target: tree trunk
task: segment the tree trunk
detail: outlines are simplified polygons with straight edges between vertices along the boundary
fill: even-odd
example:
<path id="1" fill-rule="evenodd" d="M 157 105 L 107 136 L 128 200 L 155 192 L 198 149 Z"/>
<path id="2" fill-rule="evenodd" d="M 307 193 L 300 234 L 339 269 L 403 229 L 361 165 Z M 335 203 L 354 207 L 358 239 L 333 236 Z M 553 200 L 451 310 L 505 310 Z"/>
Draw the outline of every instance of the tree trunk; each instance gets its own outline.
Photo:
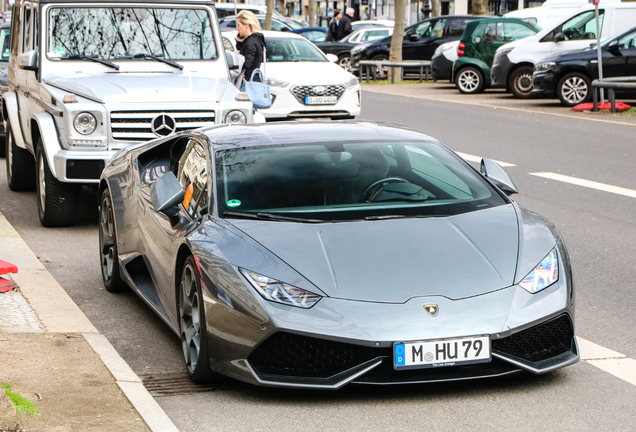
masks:
<path id="1" fill-rule="evenodd" d="M 308 12 L 309 18 L 308 23 L 309 21 L 309 27 L 316 27 L 316 11 L 315 0 L 308 0 Z"/>
<path id="2" fill-rule="evenodd" d="M 392 61 L 402 61 L 402 48 L 404 33 L 404 27 L 406 8 L 406 0 L 395 0 L 394 4 L 395 12 L 394 31 L 391 40 L 389 60 Z M 401 76 L 401 68 L 395 68 L 395 72 L 398 77 Z M 389 68 L 389 76 L 391 73 L 391 68 Z"/>
<path id="3" fill-rule="evenodd" d="M 266 0 L 267 11 L 264 26 L 264 30 L 271 30 L 271 26 L 273 10 L 275 9 L 275 0 Z"/>
<path id="4" fill-rule="evenodd" d="M 488 0 L 473 0 L 472 3 L 472 14 L 475 15 L 488 15 L 489 13 L 489 4 Z"/>
<path id="5" fill-rule="evenodd" d="M 440 0 L 431 0 L 432 16 L 432 17 L 436 17 L 440 16 Z"/>

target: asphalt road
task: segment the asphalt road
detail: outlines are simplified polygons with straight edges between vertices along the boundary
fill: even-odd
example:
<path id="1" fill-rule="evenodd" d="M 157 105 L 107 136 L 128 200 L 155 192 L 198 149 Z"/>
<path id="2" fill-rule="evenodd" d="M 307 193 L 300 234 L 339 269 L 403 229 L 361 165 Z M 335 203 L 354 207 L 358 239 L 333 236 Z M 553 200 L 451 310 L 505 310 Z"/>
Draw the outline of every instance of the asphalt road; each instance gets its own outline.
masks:
<path id="1" fill-rule="evenodd" d="M 432 135 L 457 151 L 515 164 L 507 169 L 521 193 L 513 197 L 522 205 L 552 219 L 565 238 L 573 262 L 577 294 L 576 332 L 583 338 L 636 359 L 636 261 L 635 198 L 540 177 L 529 173 L 550 172 L 635 190 L 636 127 L 420 99 L 377 94 L 366 91 L 363 96 L 363 119 L 401 124 Z M 542 376 L 522 375 L 506 378 L 442 384 L 383 387 L 350 386 L 336 392 L 322 392 L 259 388 L 231 381 L 217 387 L 213 392 L 156 398 L 181 431 L 307 431 L 498 430 L 523 431 L 568 430 L 634 430 L 636 419 L 636 387 L 583 361 L 573 366 Z M 179 339 L 133 294 L 112 295 L 102 288 L 98 257 L 96 195 L 89 189 L 84 189 L 80 224 L 70 229 L 45 229 L 39 225 L 34 193 L 13 193 L 7 189 L 4 162 L 0 166 L 0 210 L 91 321 L 139 375 L 184 372 Z"/>

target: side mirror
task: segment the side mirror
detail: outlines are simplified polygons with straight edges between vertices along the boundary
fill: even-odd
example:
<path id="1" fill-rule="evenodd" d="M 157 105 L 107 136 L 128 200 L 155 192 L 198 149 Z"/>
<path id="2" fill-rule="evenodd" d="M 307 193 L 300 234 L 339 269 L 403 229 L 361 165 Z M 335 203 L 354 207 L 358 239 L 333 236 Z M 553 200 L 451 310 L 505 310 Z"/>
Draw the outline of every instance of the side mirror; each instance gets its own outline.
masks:
<path id="1" fill-rule="evenodd" d="M 409 35 L 409 40 L 413 42 L 418 41 L 420 39 L 417 33 L 413 33 Z"/>
<path id="2" fill-rule="evenodd" d="M 333 54 L 326 54 L 326 56 L 330 62 L 335 63 L 339 62 L 338 61 L 338 56 L 337 56 Z"/>
<path id="3" fill-rule="evenodd" d="M 565 41 L 565 37 L 563 33 L 561 32 L 557 33 L 556 33 L 553 40 L 555 41 L 553 42 L 558 42 Z"/>
<path id="4" fill-rule="evenodd" d="M 153 206 L 157 212 L 161 212 L 171 217 L 177 215 L 179 211 L 179 204 L 183 201 L 185 194 L 183 188 L 175 176 L 172 172 L 167 172 L 153 183 L 151 186 L 151 198 Z"/>
<path id="5" fill-rule="evenodd" d="M 518 193 L 518 189 L 512 180 L 501 166 L 495 162 L 489 159 L 482 159 L 480 172 L 499 188 L 508 196 L 513 194 Z"/>
<path id="6" fill-rule="evenodd" d="M 290 29 L 285 27 L 281 28 L 282 33 L 283 32 L 287 32 L 291 30 Z"/>
<path id="7" fill-rule="evenodd" d="M 607 51 L 615 55 L 621 55 L 620 51 L 620 47 L 618 41 L 619 40 L 613 40 L 608 46 Z"/>
<path id="8" fill-rule="evenodd" d="M 24 53 L 20 55 L 18 61 L 18 65 L 20 69 L 28 70 L 37 71 L 38 67 L 38 52 L 34 50 L 30 51 Z"/>

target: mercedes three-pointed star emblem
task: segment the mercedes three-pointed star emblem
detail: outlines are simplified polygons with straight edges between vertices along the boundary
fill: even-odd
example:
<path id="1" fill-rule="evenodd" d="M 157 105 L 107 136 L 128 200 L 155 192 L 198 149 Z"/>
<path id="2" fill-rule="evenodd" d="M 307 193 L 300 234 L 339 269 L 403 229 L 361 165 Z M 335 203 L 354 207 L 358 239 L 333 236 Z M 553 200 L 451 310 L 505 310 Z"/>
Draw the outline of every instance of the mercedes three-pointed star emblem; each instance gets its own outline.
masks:
<path id="1" fill-rule="evenodd" d="M 151 129 L 154 134 L 158 136 L 167 136 L 176 131 L 176 123 L 174 119 L 170 116 L 166 114 L 162 113 L 153 119 L 151 123 Z"/>

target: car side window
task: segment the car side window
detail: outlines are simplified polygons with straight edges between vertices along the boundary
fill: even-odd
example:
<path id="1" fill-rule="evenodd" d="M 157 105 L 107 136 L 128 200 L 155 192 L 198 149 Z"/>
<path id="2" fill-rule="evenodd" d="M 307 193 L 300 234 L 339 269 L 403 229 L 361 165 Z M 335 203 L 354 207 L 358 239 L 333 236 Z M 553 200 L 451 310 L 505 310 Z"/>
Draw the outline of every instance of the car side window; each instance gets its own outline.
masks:
<path id="1" fill-rule="evenodd" d="M 13 7 L 12 17 L 11 22 L 11 32 L 12 37 L 10 39 L 12 57 L 15 58 L 19 55 L 18 51 L 20 46 L 20 37 L 22 24 L 21 13 L 21 8 L 17 7 Z"/>
<path id="2" fill-rule="evenodd" d="M 315 43 L 316 43 L 324 42 L 325 37 L 326 37 L 325 33 L 318 31 L 307 31 L 309 32 L 304 32 L 303 35 L 304 36 L 309 40 Z"/>
<path id="3" fill-rule="evenodd" d="M 636 48 L 636 32 L 633 32 L 629 34 L 620 39 L 618 43 L 620 49 L 625 50 L 632 49 Z"/>
<path id="4" fill-rule="evenodd" d="M 31 46 L 31 8 L 30 4 L 24 4 L 24 18 L 22 40 L 22 48 L 21 52 L 23 53 L 29 51 Z"/>
<path id="5" fill-rule="evenodd" d="M 499 23 L 499 34 L 501 38 L 501 41 L 509 42 L 524 38 L 535 34 L 535 32 L 529 28 L 521 24 L 517 23 Z"/>
<path id="6" fill-rule="evenodd" d="M 185 191 L 185 197 L 183 203 L 184 208 L 191 218 L 197 218 L 207 213 L 208 209 L 208 177 L 205 150 L 200 142 L 196 140 L 190 140 L 187 145 L 185 150 L 179 161 L 178 172 L 177 178 L 181 184 Z"/>
<path id="7" fill-rule="evenodd" d="M 565 40 L 574 40 L 595 39 L 597 38 L 595 14 L 595 11 L 586 11 L 588 12 L 581 13 L 570 19 L 562 25 L 562 32 L 565 37 Z M 601 9 L 599 12 L 599 21 L 602 30 L 604 14 Z"/>
<path id="8" fill-rule="evenodd" d="M 447 37 L 461 37 L 469 21 L 465 19 L 451 19 L 449 23 Z"/>
<path id="9" fill-rule="evenodd" d="M 435 24 L 432 29 L 431 36 L 429 37 L 440 37 L 444 36 L 444 31 L 446 23 L 446 19 L 439 19 Z"/>
<path id="10" fill-rule="evenodd" d="M 355 35 L 347 41 L 350 42 L 355 43 L 359 42 L 360 38 L 360 37 L 363 32 L 359 32 L 359 33 Z"/>
<path id="11" fill-rule="evenodd" d="M 432 27 L 437 22 L 435 21 L 427 21 L 417 26 L 417 27 L 414 32 L 417 35 L 418 39 L 424 37 L 430 37 Z"/>
<path id="12" fill-rule="evenodd" d="M 371 41 L 384 38 L 388 36 L 389 36 L 389 34 L 388 30 L 370 30 L 366 32 L 365 32 L 361 40 L 361 42 Z"/>
<path id="13" fill-rule="evenodd" d="M 489 23 L 485 28 L 483 38 L 484 40 L 488 39 L 489 40 L 494 41 L 498 40 L 497 24 L 495 23 Z"/>

